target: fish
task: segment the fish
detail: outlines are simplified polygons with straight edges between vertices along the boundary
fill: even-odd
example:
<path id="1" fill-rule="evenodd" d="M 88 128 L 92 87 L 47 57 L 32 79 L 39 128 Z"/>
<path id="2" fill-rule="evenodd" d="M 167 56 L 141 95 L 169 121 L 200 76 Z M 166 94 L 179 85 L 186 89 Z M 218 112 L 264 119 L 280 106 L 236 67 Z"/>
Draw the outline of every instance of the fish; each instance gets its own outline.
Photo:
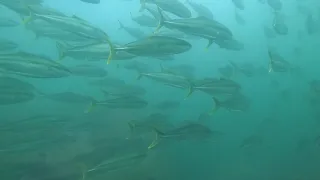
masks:
<path id="1" fill-rule="evenodd" d="M 244 63 L 240 65 L 237 64 L 232 61 L 229 61 L 229 62 L 233 67 L 235 69 L 236 73 L 241 73 L 247 76 L 248 77 L 252 77 L 255 73 L 255 67 L 250 63 Z"/>
<path id="2" fill-rule="evenodd" d="M 27 171 L 21 179 L 26 180 L 41 180 L 62 179 L 84 179 L 87 169 L 86 171 L 86 166 L 82 164 L 75 164 L 67 162 L 61 162 L 48 165 L 50 164 L 44 163 L 43 165 L 36 168 L 29 170 L 27 167 Z"/>
<path id="3" fill-rule="evenodd" d="M 82 37 L 87 39 L 92 40 L 99 42 L 106 42 L 109 37 L 108 36 L 105 32 L 100 29 L 93 26 L 91 24 L 76 16 L 68 17 L 61 16 L 55 15 L 48 15 L 38 14 L 31 11 L 30 12 L 30 16 L 23 21 L 23 24 L 27 24 L 34 20 L 39 19 L 43 20 L 54 26 L 64 30 L 67 31 L 74 33 Z"/>
<path id="4" fill-rule="evenodd" d="M 17 52 L 19 53 L 9 54 L 0 54 L 0 73 L 11 74 L 28 77 L 35 78 L 59 78 L 66 77 L 70 75 L 71 75 L 71 71 L 69 69 L 62 65 L 58 63 L 43 56 L 37 55 L 32 54 L 24 52 Z"/>
<path id="5" fill-rule="evenodd" d="M 93 43 L 76 46 L 73 46 L 68 44 L 64 44 L 60 42 L 57 42 L 57 47 L 59 54 L 59 60 L 60 60 L 66 57 L 71 57 L 77 60 L 85 60 L 92 61 L 107 60 L 110 55 L 109 45 L 106 43 Z M 118 51 L 113 54 L 113 59 L 116 60 L 127 60 L 132 59 L 136 57 L 137 56 L 123 51 Z M 118 45 L 115 46 L 119 47 Z"/>
<path id="6" fill-rule="evenodd" d="M 146 151 L 147 149 L 147 143 L 141 138 L 132 138 L 128 139 L 122 138 L 116 137 L 118 138 L 110 138 L 110 137 L 96 140 L 97 137 L 95 137 L 95 142 L 91 143 L 93 147 L 92 151 L 87 152 L 79 154 L 72 159 L 71 161 L 75 163 L 82 163 L 86 164 L 87 168 L 88 176 L 92 177 L 100 173 L 98 172 L 104 173 L 119 170 L 125 168 L 131 167 L 134 165 L 138 165 L 143 159 L 147 157 Z"/>
<path id="7" fill-rule="evenodd" d="M 307 16 L 311 14 L 312 13 L 309 13 L 313 11 L 307 6 L 300 4 L 298 4 L 296 8 L 297 11 L 303 15 L 307 15 Z"/>
<path id="8" fill-rule="evenodd" d="M 90 49 L 91 46 L 99 45 L 103 45 L 106 43 L 98 43 L 94 41 L 90 41 L 82 39 L 76 39 L 70 40 L 67 39 L 63 40 L 57 40 L 56 42 L 56 46 L 58 49 L 59 52 L 61 47 L 57 47 L 61 45 L 63 49 L 61 50 L 64 51 L 75 48 L 83 48 L 85 49 L 86 47 Z"/>
<path id="9" fill-rule="evenodd" d="M 8 122 L 3 126 L 1 126 L 0 130 L 7 132 L 20 132 L 21 130 L 25 130 L 26 132 L 37 131 L 46 131 L 50 129 L 51 128 L 56 127 L 61 129 L 61 127 L 67 125 L 69 120 L 70 120 L 70 117 L 66 116 L 47 114 L 37 114 L 35 115 L 29 116 L 25 118 L 22 118 L 18 120 L 13 120 L 9 122 Z"/>
<path id="10" fill-rule="evenodd" d="M 277 13 L 275 13 L 275 16 L 273 20 L 273 25 L 272 23 L 273 28 L 275 31 L 276 32 L 280 35 L 287 35 L 289 30 L 287 25 L 286 24 L 284 20 L 284 18 L 281 14 Z"/>
<path id="11" fill-rule="evenodd" d="M 152 149 L 157 146 L 162 139 L 167 139 L 186 140 L 194 139 L 197 140 L 205 140 L 213 137 L 216 133 L 205 126 L 195 123 L 189 123 L 187 124 L 182 126 L 165 132 L 162 132 L 155 127 L 154 128 L 155 134 L 156 132 L 156 137 L 153 142 L 149 145 L 148 149 Z"/>
<path id="12" fill-rule="evenodd" d="M 213 15 L 210 9 L 207 7 L 199 3 L 196 3 L 192 1 L 188 0 L 186 0 L 186 3 L 190 5 L 193 9 L 193 10 L 197 12 L 198 16 L 202 16 L 207 18 L 210 19 L 214 19 L 213 16 Z"/>
<path id="13" fill-rule="evenodd" d="M 95 59 L 99 60 L 102 59 L 107 59 L 109 55 L 108 48 L 109 47 L 107 43 L 102 43 L 85 45 L 75 46 L 71 46 L 66 43 L 66 44 L 60 43 L 62 42 L 57 42 L 56 44 L 59 54 L 59 60 L 61 60 L 65 58 L 66 57 L 71 57 L 75 59 L 88 59 L 86 60 Z"/>
<path id="14" fill-rule="evenodd" d="M 10 54 L 17 51 L 19 46 L 19 45 L 11 41 L 6 39 L 0 38 L 0 55 L 3 54 Z"/>
<path id="15" fill-rule="evenodd" d="M 107 61 L 107 64 L 109 64 L 111 59 L 112 59 L 114 54 L 116 54 L 116 52 L 120 52 L 122 51 L 138 56 L 152 57 L 165 56 L 171 55 L 178 54 L 188 51 L 192 48 L 192 45 L 188 42 L 184 40 L 176 38 L 169 37 L 163 36 L 150 36 L 152 37 L 142 39 L 126 44 L 122 46 L 116 47 L 109 41 L 110 50 L 110 54 Z"/>
<path id="16" fill-rule="evenodd" d="M 282 8 L 282 4 L 281 0 L 267 0 L 268 5 L 276 11 L 280 11 Z"/>
<path id="17" fill-rule="evenodd" d="M 23 81 L 19 79 L 6 76 L 1 76 L 0 79 L 0 105 L 9 105 L 22 103 L 27 102 L 34 100 L 37 96 L 37 95 L 42 94 L 39 90 L 38 90 L 31 84 L 25 81 Z"/>
<path id="18" fill-rule="evenodd" d="M 146 94 L 147 93 L 145 89 L 139 86 L 127 84 L 123 84 L 123 85 L 116 86 L 112 86 L 101 88 L 101 91 L 104 93 L 105 97 L 116 96 L 120 96 L 118 97 L 125 96 L 142 96 Z"/>
<path id="19" fill-rule="evenodd" d="M 92 173 L 94 174 L 99 173 L 99 171 L 103 173 L 116 171 L 119 170 L 126 168 L 130 168 L 135 167 L 144 160 L 147 156 L 146 152 L 142 152 L 140 153 L 132 153 L 123 155 L 119 157 L 119 155 L 115 157 L 111 158 L 110 158 L 99 164 L 95 167 L 88 170 L 88 173 Z"/>
<path id="20" fill-rule="evenodd" d="M 128 34 L 137 39 L 140 39 L 146 37 L 145 33 L 139 29 L 137 28 L 133 28 L 125 26 L 121 23 L 122 22 L 118 20 L 119 24 L 120 25 L 119 30 L 124 29 Z"/>
<path id="21" fill-rule="evenodd" d="M 305 26 L 309 35 L 315 34 L 315 33 L 319 32 L 320 24 L 320 23 L 315 20 L 311 14 L 309 15 L 308 16 L 305 22 Z"/>
<path id="22" fill-rule="evenodd" d="M 171 61 L 175 60 L 175 59 L 174 55 L 167 55 L 165 56 L 151 56 L 149 57 L 153 58 L 164 61 Z"/>
<path id="23" fill-rule="evenodd" d="M 169 29 L 161 29 L 161 31 L 160 29 L 158 33 L 157 31 L 157 35 L 164 36 L 172 37 L 176 38 L 183 39 L 187 37 L 185 33 L 175 30 Z"/>
<path id="24" fill-rule="evenodd" d="M 81 65 L 74 66 L 70 66 L 67 68 L 71 71 L 72 75 L 78 76 L 89 77 L 104 77 L 108 75 L 108 73 L 105 69 L 105 68 L 97 66 L 84 64 L 79 64 Z"/>
<path id="25" fill-rule="evenodd" d="M 23 19 L 26 17 L 24 16 L 29 16 L 30 13 L 28 7 L 26 6 L 31 5 L 38 5 L 42 3 L 44 1 L 40 0 L 31 1 L 29 0 L 17 0 L 11 1 L 1 0 L 0 3 L 1 4 L 11 10 L 15 12 L 20 15 L 21 19 Z"/>
<path id="26" fill-rule="evenodd" d="M 199 124 L 210 124 L 208 123 L 212 122 L 212 116 L 211 116 L 206 112 L 202 113 L 201 113 L 198 118 L 197 121 Z"/>
<path id="27" fill-rule="evenodd" d="M 238 13 L 237 12 L 236 10 L 235 12 L 235 18 L 236 22 L 240 25 L 245 25 L 246 23 L 245 19 Z"/>
<path id="28" fill-rule="evenodd" d="M 170 73 L 156 72 L 152 73 L 140 73 L 138 77 L 138 79 L 141 79 L 143 77 L 149 78 L 150 79 L 164 84 L 170 86 L 183 89 L 190 88 L 191 85 L 189 79 L 186 78 L 186 77 Z"/>
<path id="29" fill-rule="evenodd" d="M 231 79 L 233 76 L 234 78 L 234 76 L 236 72 L 235 73 L 235 68 L 232 66 L 228 64 L 228 65 L 221 67 L 218 68 L 219 73 L 222 75 L 222 78 L 229 79 Z"/>
<path id="30" fill-rule="evenodd" d="M 0 27 L 15 27 L 20 25 L 20 23 L 12 19 L 13 18 L 2 16 L 4 17 L 0 17 Z"/>
<path id="31" fill-rule="evenodd" d="M 93 97 L 76 93 L 72 92 L 68 91 L 70 92 L 64 92 L 51 94 L 47 94 L 44 96 L 42 97 L 52 100 L 60 102 L 69 103 L 87 103 L 87 104 L 93 101 L 95 101 Z"/>
<path id="32" fill-rule="evenodd" d="M 217 111 L 218 109 L 223 108 L 224 108 L 231 112 L 231 111 L 240 112 L 245 112 L 249 109 L 251 104 L 250 99 L 243 95 L 239 93 L 232 96 L 231 98 L 224 101 L 223 102 L 218 99 L 219 98 L 213 97 L 212 98 L 215 104 L 215 106 L 210 113 L 211 114 Z"/>
<path id="33" fill-rule="evenodd" d="M 241 148 L 246 148 L 254 146 L 258 146 L 263 144 L 264 138 L 260 135 L 254 135 L 256 134 L 252 135 L 246 138 L 241 142 L 240 147 Z"/>
<path id="34" fill-rule="evenodd" d="M 160 14 L 160 19 L 159 24 L 155 31 L 156 34 L 162 27 L 165 27 L 169 29 L 174 29 L 182 32 L 186 34 L 203 38 L 208 40 L 208 45 L 205 47 L 207 48 L 211 46 L 214 41 L 219 40 L 225 40 L 232 39 L 233 35 L 231 31 L 225 26 L 217 21 L 203 17 L 190 18 L 182 19 L 176 19 L 166 20 L 163 18 L 161 9 L 158 6 L 158 10 Z"/>
<path id="35" fill-rule="evenodd" d="M 244 10 L 245 8 L 243 0 L 232 0 L 232 1 L 236 8 L 241 9 L 239 10 Z"/>
<path id="36" fill-rule="evenodd" d="M 310 89 L 311 91 L 317 93 L 315 94 L 320 94 L 320 80 L 311 80 L 313 81 L 309 82 Z"/>
<path id="37" fill-rule="evenodd" d="M 32 32 L 35 33 L 36 39 L 40 38 L 41 37 L 45 37 L 50 38 L 54 40 L 68 42 L 75 42 L 73 41 L 83 44 L 88 44 L 97 43 L 95 40 L 89 39 L 80 35 L 77 33 L 72 32 L 62 29 L 58 28 L 55 26 L 45 21 L 40 19 L 37 19 L 32 21 L 25 25 L 26 30 L 34 31 Z"/>
<path id="38" fill-rule="evenodd" d="M 127 63 L 126 63 L 123 67 L 128 70 L 132 70 L 138 72 L 138 73 L 143 72 L 148 72 L 150 68 L 148 64 L 143 63 L 139 61 L 131 61 Z"/>
<path id="39" fill-rule="evenodd" d="M 154 7 L 152 7 L 149 5 L 145 5 L 144 7 L 157 21 L 158 23 L 160 19 L 160 16 L 157 9 L 157 5 L 154 5 Z M 164 19 L 165 19 L 167 20 L 171 18 L 167 15 L 168 14 L 163 13 Z"/>
<path id="40" fill-rule="evenodd" d="M 80 0 L 80 1 L 91 4 L 100 4 L 100 0 Z"/>
<path id="41" fill-rule="evenodd" d="M 229 50 L 238 51 L 245 49 L 244 48 L 244 44 L 241 42 L 235 39 L 232 39 L 228 40 L 220 40 L 222 41 L 218 40 L 214 42 L 221 48 Z"/>
<path id="42" fill-rule="evenodd" d="M 87 111 L 85 112 L 89 112 L 91 111 L 93 107 L 99 106 L 103 106 L 112 109 L 138 109 L 145 108 L 148 104 L 148 102 L 140 97 L 136 96 L 123 96 L 119 97 L 115 97 L 109 98 L 105 100 L 99 101 L 92 101 Z"/>
<path id="43" fill-rule="evenodd" d="M 142 26 L 149 27 L 157 27 L 157 20 L 154 18 L 150 16 L 146 15 L 142 15 L 134 17 L 132 14 L 133 13 L 130 13 L 131 17 L 131 19 L 137 23 L 138 24 Z"/>
<path id="44" fill-rule="evenodd" d="M 219 73 L 220 73 L 222 78 L 229 79 L 233 78 L 235 74 L 235 70 L 232 66 L 228 65 L 221 67 L 218 68 Z"/>
<path id="45" fill-rule="evenodd" d="M 287 72 L 291 71 L 291 64 L 287 61 L 280 55 L 278 53 L 272 52 L 269 48 L 268 52 L 269 58 L 269 66 L 268 71 L 271 72 Z"/>
<path id="46" fill-rule="evenodd" d="M 34 14 L 49 15 L 57 16 L 68 17 L 65 14 L 55 9 L 41 5 L 42 4 L 38 4 L 34 5 L 29 5 L 27 6 L 29 11 Z"/>
<path id="47" fill-rule="evenodd" d="M 264 28 L 264 33 L 265 37 L 270 38 L 270 39 L 273 38 L 277 37 L 277 35 L 275 31 L 273 29 L 266 26 L 262 27 Z"/>
<path id="48" fill-rule="evenodd" d="M 172 129 L 173 127 L 173 126 L 169 121 L 169 117 L 166 115 L 159 113 L 153 113 L 143 118 L 135 120 L 132 120 L 128 122 L 129 128 L 130 128 L 131 136 L 141 135 L 152 132 L 153 128 L 153 127 L 157 127 L 157 129 L 164 130 Z"/>
<path id="49" fill-rule="evenodd" d="M 225 94 L 229 96 L 231 96 L 236 93 L 240 91 L 241 87 L 241 85 L 232 80 L 227 79 L 223 78 L 216 79 L 214 78 L 207 78 L 209 79 L 197 80 L 192 82 L 189 92 L 188 96 L 189 96 L 196 90 L 198 90 L 214 96 L 214 95 Z"/>
<path id="50" fill-rule="evenodd" d="M 169 12 L 181 18 L 190 18 L 191 16 L 191 11 L 182 3 L 178 0 L 169 0 L 171 1 L 163 0 L 140 0 L 141 8 L 140 7 L 140 12 L 144 10 L 147 3 L 148 4 L 154 4 L 158 6 L 165 11 Z"/>
<path id="51" fill-rule="evenodd" d="M 37 91 L 34 85 L 31 84 L 25 81 L 18 79 L 20 78 L 15 78 L 8 76 L 0 76 L 0 84 L 2 88 L 11 88 L 25 90 Z"/>
<path id="52" fill-rule="evenodd" d="M 189 64 L 174 65 L 176 66 L 165 67 L 161 64 L 160 63 L 161 72 L 168 73 L 170 73 L 183 76 L 187 78 L 191 79 L 195 76 L 194 74 L 195 70 L 194 66 L 188 65 Z"/>

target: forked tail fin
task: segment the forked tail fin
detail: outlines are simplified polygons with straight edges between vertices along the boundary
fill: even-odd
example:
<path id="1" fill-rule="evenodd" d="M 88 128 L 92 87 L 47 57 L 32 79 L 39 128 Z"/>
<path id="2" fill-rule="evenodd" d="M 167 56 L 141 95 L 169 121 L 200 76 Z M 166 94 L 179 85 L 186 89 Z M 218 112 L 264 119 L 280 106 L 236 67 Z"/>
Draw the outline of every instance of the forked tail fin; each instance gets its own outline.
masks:
<path id="1" fill-rule="evenodd" d="M 166 135 L 164 133 L 155 128 L 153 128 L 153 129 L 156 134 L 156 136 L 152 143 L 148 146 L 148 149 L 152 149 L 153 148 L 159 144 L 160 138 L 161 136 Z"/>

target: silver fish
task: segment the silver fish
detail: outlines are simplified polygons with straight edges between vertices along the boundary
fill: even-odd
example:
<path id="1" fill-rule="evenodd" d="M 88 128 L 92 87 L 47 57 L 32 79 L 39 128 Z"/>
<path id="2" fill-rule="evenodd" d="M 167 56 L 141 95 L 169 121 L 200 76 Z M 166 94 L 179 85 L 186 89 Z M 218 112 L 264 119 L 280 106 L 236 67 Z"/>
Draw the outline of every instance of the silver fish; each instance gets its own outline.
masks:
<path id="1" fill-rule="evenodd" d="M 13 74 L 23 76 L 37 78 L 57 78 L 66 77 L 70 75 L 71 73 L 67 68 L 60 64 L 45 57 L 40 56 L 23 52 L 18 52 L 20 53 L 10 54 L 0 54 L 0 72 Z"/>
<path id="2" fill-rule="evenodd" d="M 90 96 L 80 94 L 72 92 L 61 92 L 63 93 L 47 94 L 44 96 L 43 97 L 56 101 L 60 102 L 71 103 L 87 103 L 87 104 L 95 100 L 94 99 L 94 98 Z"/>
<path id="3" fill-rule="evenodd" d="M 178 19 L 166 20 L 164 19 L 161 11 L 159 7 L 158 9 L 160 14 L 160 19 L 159 24 L 155 32 L 159 30 L 163 27 L 180 31 L 190 35 L 200 37 L 208 40 L 209 41 L 207 47 L 207 48 L 216 40 L 225 40 L 232 39 L 233 34 L 232 33 L 227 27 L 220 23 L 214 20 L 203 17 L 192 18 L 182 19 Z"/>
<path id="4" fill-rule="evenodd" d="M 5 54 L 12 53 L 18 50 L 19 45 L 13 42 L 6 39 L 4 39 L 0 38 L 0 54 Z"/>
<path id="5" fill-rule="evenodd" d="M 148 149 L 151 149 L 158 145 L 160 140 L 165 139 L 173 139 L 182 140 L 189 139 L 204 140 L 209 139 L 215 136 L 216 132 L 211 130 L 205 126 L 204 126 L 200 124 L 192 123 L 188 123 L 188 124 L 181 127 L 170 130 L 166 132 L 162 132 L 155 127 L 154 130 L 155 130 L 157 135 L 156 136 L 155 140 L 149 145 Z"/>
<path id="6" fill-rule="evenodd" d="M 144 32 L 137 28 L 133 28 L 125 26 L 118 20 L 119 24 L 120 25 L 119 30 L 122 29 L 123 29 L 129 34 L 133 37 L 137 39 L 140 39 L 146 36 Z"/>
<path id="7" fill-rule="evenodd" d="M 209 19 L 214 19 L 213 16 L 213 15 L 210 9 L 204 5 L 201 5 L 203 4 L 192 2 L 194 1 L 187 0 L 186 2 L 196 11 L 199 16 L 203 16 Z"/>
<path id="8" fill-rule="evenodd" d="M 19 25 L 20 25 L 20 23 L 16 21 L 9 17 L 0 17 L 0 27 L 15 27 Z"/>
<path id="9" fill-rule="evenodd" d="M 145 108 L 148 104 L 149 103 L 145 100 L 137 96 L 120 96 L 122 97 L 110 98 L 106 99 L 108 100 L 98 101 L 93 101 L 86 112 L 90 112 L 94 106 L 102 106 L 113 109 L 138 109 Z"/>
<path id="10" fill-rule="evenodd" d="M 141 6 L 140 11 L 143 11 L 145 8 L 146 4 L 154 4 L 158 6 L 163 9 L 163 10 L 171 13 L 179 17 L 184 18 L 190 18 L 191 16 L 191 11 L 183 4 L 178 0 L 169 0 L 171 1 L 163 0 L 140 0 L 140 2 Z"/>
<path id="11" fill-rule="evenodd" d="M 108 75 L 108 73 L 104 68 L 92 65 L 87 65 L 83 64 L 81 65 L 74 66 L 72 67 L 68 67 L 68 68 L 72 73 L 72 74 L 76 76 L 91 77 L 104 77 Z"/>
<path id="12" fill-rule="evenodd" d="M 107 62 L 108 64 L 113 57 L 114 53 L 115 54 L 118 52 L 126 52 L 137 56 L 154 57 L 168 56 L 176 54 L 179 54 L 190 50 L 192 46 L 190 43 L 184 40 L 170 37 L 162 36 L 150 36 L 152 37 L 142 39 L 126 44 L 122 46 L 116 47 L 109 41 L 110 51 L 111 49 Z"/>
<path id="13" fill-rule="evenodd" d="M 137 23 L 138 24 L 142 26 L 149 27 L 156 27 L 157 25 L 157 21 L 156 19 L 152 17 L 147 15 L 133 16 L 132 13 L 130 13 L 131 17 L 131 19 Z"/>

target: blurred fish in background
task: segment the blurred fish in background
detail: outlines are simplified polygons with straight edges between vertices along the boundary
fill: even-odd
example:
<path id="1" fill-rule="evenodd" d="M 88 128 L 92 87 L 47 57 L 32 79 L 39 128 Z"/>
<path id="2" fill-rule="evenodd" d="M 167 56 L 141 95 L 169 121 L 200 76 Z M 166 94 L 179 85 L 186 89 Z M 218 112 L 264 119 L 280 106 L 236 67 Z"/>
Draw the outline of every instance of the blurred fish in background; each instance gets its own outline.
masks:
<path id="1" fill-rule="evenodd" d="M 312 0 L 196 0 L 75 0 L 65 1 L 43 0 L 0 0 L 0 179 L 11 180 L 103 180 L 107 179 L 152 180 L 168 179 L 183 180 L 206 179 L 247 180 L 267 179 L 284 180 L 319 180 L 320 151 L 320 72 L 319 51 L 320 7 L 318 1 Z"/>

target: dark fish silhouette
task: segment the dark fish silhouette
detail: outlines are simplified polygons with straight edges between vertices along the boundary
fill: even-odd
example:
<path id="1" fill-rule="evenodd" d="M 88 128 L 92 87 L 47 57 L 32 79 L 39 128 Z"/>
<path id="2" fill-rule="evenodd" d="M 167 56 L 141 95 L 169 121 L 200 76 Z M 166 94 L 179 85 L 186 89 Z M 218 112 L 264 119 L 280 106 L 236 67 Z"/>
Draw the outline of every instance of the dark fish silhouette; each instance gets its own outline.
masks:
<path id="1" fill-rule="evenodd" d="M 100 0 L 81 0 L 82 2 L 94 4 L 99 4 L 100 2 Z"/>

